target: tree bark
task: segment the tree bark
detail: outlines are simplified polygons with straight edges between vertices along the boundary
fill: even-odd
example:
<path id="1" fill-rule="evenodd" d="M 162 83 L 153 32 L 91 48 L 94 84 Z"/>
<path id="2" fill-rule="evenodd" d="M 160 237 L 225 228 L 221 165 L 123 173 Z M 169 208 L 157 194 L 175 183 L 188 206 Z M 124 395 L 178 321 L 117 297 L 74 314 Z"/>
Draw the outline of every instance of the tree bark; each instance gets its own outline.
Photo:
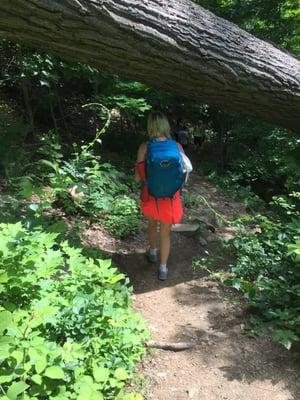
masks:
<path id="1" fill-rule="evenodd" d="M 188 0 L 0 0 L 0 36 L 32 46 L 45 49 L 62 57 L 90 64 L 103 69 L 194 100 L 211 104 L 226 110 L 240 112 L 256 118 L 280 125 L 300 132 L 300 61 L 294 56 L 245 32 L 233 24 L 214 15 Z"/>

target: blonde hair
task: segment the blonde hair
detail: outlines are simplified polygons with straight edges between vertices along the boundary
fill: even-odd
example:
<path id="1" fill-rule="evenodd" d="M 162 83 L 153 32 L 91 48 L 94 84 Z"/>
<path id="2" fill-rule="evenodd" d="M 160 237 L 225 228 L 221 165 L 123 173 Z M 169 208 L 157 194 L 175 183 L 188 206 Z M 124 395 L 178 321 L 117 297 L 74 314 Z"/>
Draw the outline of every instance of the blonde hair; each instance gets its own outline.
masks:
<path id="1" fill-rule="evenodd" d="M 167 138 L 170 138 L 170 126 L 167 118 L 162 112 L 156 111 L 154 111 L 149 114 L 147 124 L 148 136 L 152 139 L 159 138 L 157 137 L 163 136 Z"/>

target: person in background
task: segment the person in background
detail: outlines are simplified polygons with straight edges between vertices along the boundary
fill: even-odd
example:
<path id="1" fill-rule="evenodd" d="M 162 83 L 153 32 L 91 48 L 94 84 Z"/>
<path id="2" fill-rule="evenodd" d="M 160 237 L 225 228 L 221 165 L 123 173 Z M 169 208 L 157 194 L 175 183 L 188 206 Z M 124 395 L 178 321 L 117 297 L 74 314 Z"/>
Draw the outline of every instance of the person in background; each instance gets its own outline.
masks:
<path id="1" fill-rule="evenodd" d="M 196 149 L 200 149 L 205 141 L 205 132 L 206 128 L 203 122 L 201 120 L 194 128 L 193 133 L 194 139 L 194 143 L 196 147 Z"/>
<path id="2" fill-rule="evenodd" d="M 180 130 L 182 126 L 182 118 L 178 118 L 175 125 L 174 130 L 174 139 L 177 143 L 178 141 L 178 133 Z"/>
<path id="3" fill-rule="evenodd" d="M 187 126 L 188 125 L 183 124 L 182 125 L 179 129 L 178 134 L 177 133 L 178 138 L 177 140 L 180 145 L 181 143 L 182 148 L 185 150 L 188 148 L 190 136 L 189 133 Z"/>
<path id="4" fill-rule="evenodd" d="M 170 245 L 171 225 L 179 223 L 183 216 L 183 210 L 179 189 L 172 198 L 153 198 L 147 191 L 147 187 L 145 184 L 141 193 L 141 209 L 143 214 L 148 220 L 148 234 L 149 248 L 146 254 L 149 262 L 156 263 L 158 260 L 158 237 L 157 228 L 160 228 L 159 232 L 160 262 L 158 273 L 159 280 L 167 280 L 168 272 L 167 264 L 170 251 Z M 170 136 L 170 126 L 167 118 L 162 112 L 151 112 L 148 118 L 147 125 L 148 136 L 151 141 L 168 141 L 172 140 Z M 135 172 L 135 179 L 138 181 L 146 181 L 146 169 L 145 164 L 148 142 L 141 144 L 138 150 Z M 177 144 L 180 151 L 184 153 L 181 146 Z"/>

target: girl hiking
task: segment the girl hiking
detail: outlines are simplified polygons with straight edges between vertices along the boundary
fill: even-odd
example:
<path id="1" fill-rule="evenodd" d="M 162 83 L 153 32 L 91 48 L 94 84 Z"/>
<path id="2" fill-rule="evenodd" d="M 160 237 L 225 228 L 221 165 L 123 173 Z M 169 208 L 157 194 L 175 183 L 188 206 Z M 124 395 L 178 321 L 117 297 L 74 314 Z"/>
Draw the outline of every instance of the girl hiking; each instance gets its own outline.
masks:
<path id="1" fill-rule="evenodd" d="M 143 181 L 143 186 L 141 192 L 141 209 L 143 214 L 148 220 L 148 231 L 149 248 L 146 254 L 148 261 L 154 263 L 158 262 L 158 245 L 157 228 L 160 227 L 159 237 L 160 257 L 160 263 L 158 271 L 158 278 L 161 280 L 166 280 L 168 275 L 167 263 L 170 250 L 170 243 L 171 225 L 179 223 L 183 215 L 183 209 L 179 191 L 183 181 L 181 153 L 184 153 L 181 145 L 172 140 L 170 134 L 170 125 L 165 115 L 160 112 L 151 112 L 148 118 L 147 127 L 149 141 L 140 145 L 138 150 L 135 177 L 137 181 Z"/>

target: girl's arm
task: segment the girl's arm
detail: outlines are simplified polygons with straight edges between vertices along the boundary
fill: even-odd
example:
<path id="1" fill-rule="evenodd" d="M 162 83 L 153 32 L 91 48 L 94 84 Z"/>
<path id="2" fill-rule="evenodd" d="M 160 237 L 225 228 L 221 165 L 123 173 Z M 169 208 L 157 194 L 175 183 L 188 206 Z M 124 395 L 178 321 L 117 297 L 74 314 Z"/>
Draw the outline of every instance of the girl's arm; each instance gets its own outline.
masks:
<path id="1" fill-rule="evenodd" d="M 179 143 L 177 143 L 178 147 L 180 151 L 181 152 L 185 154 L 184 150 L 181 144 Z"/>
<path id="2" fill-rule="evenodd" d="M 142 143 L 139 148 L 137 154 L 137 159 L 135 169 L 135 179 L 137 182 L 142 180 L 142 178 L 138 170 L 137 165 L 140 163 L 145 161 L 146 152 L 147 148 L 147 143 Z"/>

